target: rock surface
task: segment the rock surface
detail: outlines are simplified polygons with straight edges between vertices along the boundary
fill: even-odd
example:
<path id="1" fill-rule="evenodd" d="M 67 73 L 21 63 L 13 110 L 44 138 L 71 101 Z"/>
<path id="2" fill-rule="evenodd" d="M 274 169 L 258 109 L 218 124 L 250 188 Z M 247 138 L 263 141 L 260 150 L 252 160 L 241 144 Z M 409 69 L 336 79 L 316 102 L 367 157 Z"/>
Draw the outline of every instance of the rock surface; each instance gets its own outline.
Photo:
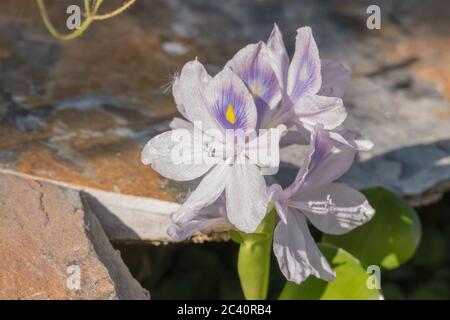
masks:
<path id="1" fill-rule="evenodd" d="M 374 141 L 375 147 L 371 152 L 361 155 L 360 161 L 344 179 L 357 187 L 384 185 L 406 196 L 417 205 L 435 201 L 449 188 L 450 172 L 449 130 L 450 116 L 450 64 L 449 7 L 446 0 L 436 0 L 426 5 L 419 1 L 297 1 L 264 0 L 255 2 L 229 1 L 214 2 L 202 0 L 138 1 L 128 12 L 110 20 L 94 23 L 82 37 L 73 41 L 61 42 L 51 37 L 45 29 L 34 1 L 18 0 L 0 2 L 0 166 L 23 173 L 123 194 L 180 202 L 192 185 L 173 183 L 140 164 L 139 157 L 142 145 L 155 134 L 167 129 L 168 119 L 177 114 L 172 97 L 164 91 L 173 73 L 187 61 L 197 56 L 213 74 L 244 44 L 266 39 L 275 21 L 284 31 L 285 41 L 292 54 L 296 27 L 311 24 L 323 58 L 333 58 L 345 64 L 352 71 L 352 81 L 344 100 L 350 114 L 345 126 L 355 129 Z M 71 1 L 48 1 L 49 15 L 60 30 L 64 31 L 65 9 Z M 373 3 L 380 4 L 382 16 L 381 30 L 368 30 L 366 26 L 366 8 Z M 290 168 L 301 164 L 300 150 L 290 149 L 281 154 L 286 165 L 284 176 L 292 177 Z M 109 1 L 106 10 L 118 5 L 121 1 Z"/>
<path id="2" fill-rule="evenodd" d="M 148 299 L 149 295 L 131 275 L 122 260 L 119 253 L 113 249 L 98 220 L 91 212 L 84 210 L 78 192 L 44 182 L 40 182 L 11 175 L 1 174 L 0 182 L 0 299 Z"/>

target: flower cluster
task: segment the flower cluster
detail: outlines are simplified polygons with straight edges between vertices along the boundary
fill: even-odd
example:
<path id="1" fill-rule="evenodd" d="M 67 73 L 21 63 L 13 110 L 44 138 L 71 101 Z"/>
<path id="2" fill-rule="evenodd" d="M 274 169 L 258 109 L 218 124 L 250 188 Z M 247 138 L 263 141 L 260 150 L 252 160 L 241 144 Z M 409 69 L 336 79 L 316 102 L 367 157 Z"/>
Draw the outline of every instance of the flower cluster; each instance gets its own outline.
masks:
<path id="1" fill-rule="evenodd" d="M 178 110 L 185 119 L 175 118 L 171 123 L 172 130 L 156 136 L 145 145 L 141 160 L 165 177 L 179 181 L 192 180 L 203 176 L 202 180 L 180 208 L 171 217 L 173 224 L 167 232 L 176 240 L 182 240 L 219 222 L 226 222 L 241 232 L 253 233 L 267 213 L 269 202 L 274 205 L 279 217 L 274 233 L 273 248 L 281 269 L 288 280 L 300 283 L 311 274 L 328 281 L 334 278 L 334 272 L 318 248 L 309 231 L 307 221 L 325 233 L 342 234 L 368 221 L 375 212 L 360 192 L 335 181 L 349 169 L 357 152 L 372 148 L 371 142 L 359 139 L 352 132 L 338 129 L 347 116 L 341 98 L 349 80 L 349 73 L 343 66 L 333 61 L 321 60 L 310 27 L 304 27 L 297 30 L 294 56 L 289 59 L 280 30 L 275 25 L 268 41 L 249 45 L 239 51 L 216 76 L 210 76 L 198 60 L 187 62 L 173 82 L 173 94 Z M 268 143 L 251 143 L 263 136 L 261 130 L 278 130 L 280 135 L 271 135 L 270 146 L 280 147 L 292 144 L 309 145 L 309 151 L 293 183 L 284 189 L 278 184 L 267 186 L 263 175 L 269 167 L 275 166 L 251 157 L 251 149 L 269 149 Z M 180 156 L 180 151 L 191 158 L 204 159 L 209 161 L 176 161 Z M 187 135 L 189 139 L 173 138 Z M 194 134 L 200 129 L 203 135 Z M 233 134 L 229 140 L 230 129 Z"/>

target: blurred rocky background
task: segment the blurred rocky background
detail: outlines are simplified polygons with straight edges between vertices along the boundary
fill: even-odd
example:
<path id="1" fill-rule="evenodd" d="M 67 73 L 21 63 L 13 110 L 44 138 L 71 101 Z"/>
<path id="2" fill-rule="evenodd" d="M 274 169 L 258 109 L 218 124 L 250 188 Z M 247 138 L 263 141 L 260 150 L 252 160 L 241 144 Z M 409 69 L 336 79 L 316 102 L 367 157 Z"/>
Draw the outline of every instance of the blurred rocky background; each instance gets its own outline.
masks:
<path id="1" fill-rule="evenodd" d="M 225 1 L 190 0 L 139 0 L 123 14 L 112 19 L 92 24 L 82 37 L 65 43 L 54 39 L 45 28 L 34 0 L 7 0 L 0 3 L 0 215 L 0 298 L 146 298 L 149 294 L 134 281 L 117 253 L 105 239 L 109 237 L 136 279 L 157 298 L 240 298 L 240 290 L 234 266 L 237 246 L 230 242 L 157 246 L 141 243 L 162 240 L 151 233 L 142 235 L 125 221 L 113 222 L 98 214 L 99 206 L 85 205 L 88 201 L 74 186 L 109 192 L 118 195 L 141 197 L 179 203 L 193 185 L 170 182 L 139 162 L 141 147 L 150 137 L 167 129 L 168 122 L 177 112 L 168 87 L 172 76 L 186 61 L 198 57 L 213 74 L 242 46 L 268 37 L 275 21 L 283 31 L 285 43 L 292 54 L 296 29 L 304 24 L 312 27 L 322 57 L 338 60 L 351 70 L 352 80 L 344 99 L 349 115 L 346 125 L 374 141 L 375 149 L 362 155 L 343 180 L 359 188 L 382 185 L 404 196 L 418 208 L 424 225 L 423 242 L 415 259 L 397 271 L 382 275 L 386 298 L 450 298 L 450 259 L 448 245 L 450 232 L 450 167 L 450 6 L 446 0 L 404 1 L 231 0 Z M 288 184 L 301 162 L 302 149 L 290 148 L 282 153 L 283 167 L 276 179 Z M 81 291 L 73 292 L 59 284 L 67 278 L 66 268 L 74 263 L 94 272 L 85 278 Z M 65 32 L 66 6 L 83 2 L 76 0 L 47 0 L 49 16 L 60 31 Z M 381 9 L 381 31 L 366 28 L 367 6 L 377 3 Z M 282 284 L 282 277 L 275 275 L 271 288 L 273 297 Z M 123 1 L 107 0 L 102 10 L 108 11 L 120 5 Z"/>

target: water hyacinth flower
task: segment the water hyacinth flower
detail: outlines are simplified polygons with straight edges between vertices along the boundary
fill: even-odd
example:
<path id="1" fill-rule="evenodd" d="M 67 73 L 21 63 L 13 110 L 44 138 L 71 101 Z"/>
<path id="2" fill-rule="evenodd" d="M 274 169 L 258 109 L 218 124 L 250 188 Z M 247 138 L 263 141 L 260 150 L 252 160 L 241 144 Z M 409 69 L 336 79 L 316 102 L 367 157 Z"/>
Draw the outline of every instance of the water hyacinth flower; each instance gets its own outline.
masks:
<path id="1" fill-rule="evenodd" d="M 186 63 L 173 85 L 173 94 L 179 111 L 187 120 L 177 119 L 171 124 L 173 130 L 160 134 L 149 141 L 143 149 L 141 159 L 144 164 L 151 165 L 153 169 L 163 176 L 178 181 L 189 181 L 204 175 L 203 179 L 177 212 L 172 215 L 172 222 L 177 223 L 187 223 L 193 219 L 200 210 L 212 204 L 225 192 L 226 198 L 226 217 L 237 229 L 250 233 L 254 231 L 266 214 L 268 202 L 266 186 L 261 170 L 262 164 L 249 161 L 235 162 L 240 159 L 249 160 L 248 149 L 258 148 L 259 144 L 252 143 L 257 137 L 248 141 L 242 141 L 235 135 L 231 138 L 242 143 L 231 142 L 234 151 L 231 155 L 227 152 L 230 146 L 227 134 L 231 131 L 237 134 L 255 130 L 257 122 L 257 110 L 252 96 L 241 79 L 228 68 L 225 68 L 214 77 L 209 76 L 201 63 L 196 60 Z M 202 161 L 189 161 L 185 163 L 177 163 L 177 156 L 172 153 L 180 145 L 175 136 L 186 136 L 190 137 L 184 143 L 191 159 L 202 159 Z M 195 135 L 195 129 L 200 129 L 203 135 Z M 278 148 L 278 140 L 275 147 Z"/>
<path id="2" fill-rule="evenodd" d="M 310 233 L 308 228 L 307 219 L 322 232 L 336 235 L 346 233 L 370 220 L 375 213 L 363 194 L 343 184 L 333 182 L 346 172 L 350 167 L 357 151 L 370 149 L 373 145 L 369 141 L 356 139 L 353 133 L 346 131 L 336 132 L 325 130 L 320 124 L 313 129 L 311 140 L 311 149 L 293 183 L 284 190 L 277 184 L 270 186 L 270 198 L 275 204 L 280 220 L 275 229 L 273 248 L 282 272 L 289 281 L 300 283 L 310 275 L 329 281 L 335 278 L 334 272 L 320 251 Z"/>
<path id="3" fill-rule="evenodd" d="M 289 281 L 300 283 L 310 275 L 329 281 L 336 276 L 310 234 L 307 221 L 326 234 L 342 234 L 370 220 L 375 212 L 361 193 L 335 181 L 349 169 L 357 152 L 370 149 L 372 145 L 369 141 L 357 139 L 354 133 L 335 129 L 347 118 L 341 98 L 349 81 L 349 73 L 342 65 L 328 60 L 321 60 L 310 27 L 298 28 L 293 58 L 290 62 L 279 28 L 275 24 L 268 41 L 248 45 L 235 54 L 220 73 L 212 78 L 198 60 L 188 62 L 173 82 L 173 94 L 177 108 L 184 118 L 175 118 L 170 125 L 172 129 L 153 138 L 144 147 L 141 160 L 163 176 L 178 181 L 186 181 L 204 177 L 183 205 L 171 217 L 173 224 L 168 230 L 169 236 L 177 242 L 218 224 L 225 224 L 244 233 L 253 233 L 266 215 L 269 202 L 274 203 L 279 219 L 273 238 L 273 249 L 283 273 Z M 273 163 L 269 160 L 264 161 L 251 152 L 270 148 L 275 140 L 277 156 L 279 145 L 300 144 L 309 145 L 309 151 L 293 183 L 285 189 L 275 183 L 268 190 L 262 174 L 268 168 L 278 167 L 279 158 Z M 243 141 L 241 132 L 263 129 L 276 130 L 280 134 L 287 126 L 292 130 L 268 139 L 269 134 L 256 134 Z M 202 159 L 203 161 L 177 162 L 173 150 L 181 147 L 186 150 L 189 159 Z M 229 154 L 228 131 L 232 131 L 232 150 Z M 190 138 L 180 142 L 179 135 Z M 195 134 L 197 129 L 202 132 L 201 137 Z M 251 160 L 242 163 L 238 159 Z"/>
<path id="4" fill-rule="evenodd" d="M 298 28 L 295 45 L 295 52 L 290 63 L 281 32 L 276 24 L 267 42 L 272 67 L 281 88 L 282 98 L 281 104 L 272 120 L 272 124 L 283 123 L 292 119 L 298 124 L 303 134 L 310 135 L 302 129 L 311 130 L 317 124 L 321 124 L 328 130 L 338 127 L 346 119 L 346 112 L 341 98 L 349 81 L 349 72 L 340 64 L 327 60 L 320 60 L 317 46 L 310 27 Z"/>

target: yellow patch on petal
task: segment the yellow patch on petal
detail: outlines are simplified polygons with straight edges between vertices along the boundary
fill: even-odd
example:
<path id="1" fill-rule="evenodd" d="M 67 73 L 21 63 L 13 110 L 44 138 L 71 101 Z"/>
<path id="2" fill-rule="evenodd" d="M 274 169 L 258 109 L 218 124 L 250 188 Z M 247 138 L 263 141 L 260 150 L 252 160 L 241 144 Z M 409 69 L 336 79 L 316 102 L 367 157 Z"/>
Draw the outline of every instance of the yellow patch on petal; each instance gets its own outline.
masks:
<path id="1" fill-rule="evenodd" d="M 235 124 L 237 119 L 236 120 L 236 116 L 233 105 L 230 103 L 229 105 L 228 103 L 227 109 L 225 113 L 226 120 L 230 123 L 233 124 Z"/>
<path id="2" fill-rule="evenodd" d="M 300 81 L 305 81 L 308 75 L 308 67 L 307 63 L 304 63 L 301 70 L 300 75 Z"/>

